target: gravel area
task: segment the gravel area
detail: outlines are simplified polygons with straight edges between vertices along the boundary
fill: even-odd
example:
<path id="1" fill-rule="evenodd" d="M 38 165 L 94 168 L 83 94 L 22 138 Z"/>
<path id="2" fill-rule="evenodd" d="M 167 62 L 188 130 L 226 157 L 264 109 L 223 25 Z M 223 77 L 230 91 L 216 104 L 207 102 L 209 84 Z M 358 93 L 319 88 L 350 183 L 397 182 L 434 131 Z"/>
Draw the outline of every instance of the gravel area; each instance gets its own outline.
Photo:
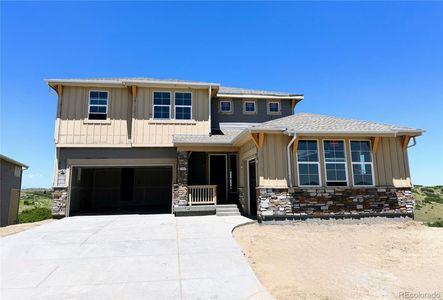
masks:
<path id="1" fill-rule="evenodd" d="M 311 219 L 306 221 L 266 223 L 241 226 L 234 231 L 234 236 L 241 246 L 249 262 L 259 279 L 276 299 L 392 299 L 401 297 L 401 293 L 436 293 L 443 299 L 443 229 L 428 227 L 409 219 L 397 218 L 390 219 L 382 218 L 366 218 L 358 220 L 349 219 L 341 220 L 325 220 Z"/>

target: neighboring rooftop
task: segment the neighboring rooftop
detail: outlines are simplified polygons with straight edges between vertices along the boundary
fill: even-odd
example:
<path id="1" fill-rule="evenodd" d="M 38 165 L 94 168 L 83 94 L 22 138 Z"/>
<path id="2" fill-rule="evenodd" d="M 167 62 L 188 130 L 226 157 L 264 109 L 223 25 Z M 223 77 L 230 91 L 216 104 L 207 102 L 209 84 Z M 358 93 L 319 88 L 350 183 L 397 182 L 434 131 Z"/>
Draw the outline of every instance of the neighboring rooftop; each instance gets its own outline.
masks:
<path id="1" fill-rule="evenodd" d="M 15 165 L 20 166 L 26 169 L 30 168 L 26 165 L 11 158 L 4 155 L 0 154 L 0 160 L 3 160 Z"/>
<path id="2" fill-rule="evenodd" d="M 405 127 L 358 120 L 321 115 L 306 113 L 297 113 L 297 114 L 273 120 L 250 127 L 251 132 L 260 131 L 285 131 L 303 134 L 326 134 L 330 133 L 359 134 L 378 134 L 399 135 L 403 134 L 420 135 L 425 131 L 418 129 Z"/>

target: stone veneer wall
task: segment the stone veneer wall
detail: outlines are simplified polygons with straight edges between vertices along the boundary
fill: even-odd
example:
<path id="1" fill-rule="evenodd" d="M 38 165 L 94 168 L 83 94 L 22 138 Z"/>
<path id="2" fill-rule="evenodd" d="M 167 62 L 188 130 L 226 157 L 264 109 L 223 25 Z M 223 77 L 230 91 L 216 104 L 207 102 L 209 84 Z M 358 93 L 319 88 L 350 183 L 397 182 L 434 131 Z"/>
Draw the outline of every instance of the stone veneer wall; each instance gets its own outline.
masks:
<path id="1" fill-rule="evenodd" d="M 382 215 L 389 216 L 413 216 L 415 201 L 409 188 L 394 188 L 390 187 L 384 188 L 348 188 L 328 187 L 326 188 L 290 188 L 284 189 L 262 188 L 258 188 L 257 198 L 258 204 L 258 214 L 259 220 L 274 219 L 293 219 L 313 217 L 353 217 Z"/>
<path id="2" fill-rule="evenodd" d="M 188 152 L 184 151 L 177 151 L 177 163 L 176 182 L 173 186 L 173 207 L 180 206 L 186 206 L 188 202 L 188 156 L 189 158 Z"/>
<path id="3" fill-rule="evenodd" d="M 66 206 L 68 195 L 68 191 L 67 187 L 55 187 L 53 188 L 52 199 L 52 214 L 53 218 L 62 218 L 66 216 Z"/>

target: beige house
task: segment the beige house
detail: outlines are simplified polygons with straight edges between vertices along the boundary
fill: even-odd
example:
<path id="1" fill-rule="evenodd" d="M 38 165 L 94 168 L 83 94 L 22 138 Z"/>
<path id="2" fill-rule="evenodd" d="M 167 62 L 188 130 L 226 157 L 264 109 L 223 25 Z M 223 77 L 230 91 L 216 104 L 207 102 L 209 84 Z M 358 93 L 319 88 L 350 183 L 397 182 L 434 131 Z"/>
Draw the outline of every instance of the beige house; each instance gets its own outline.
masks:
<path id="1" fill-rule="evenodd" d="M 221 215 L 241 212 L 262 219 L 319 217 L 354 215 L 401 215 L 414 213 L 407 149 L 415 144 L 415 138 L 424 132 L 418 129 L 303 113 L 294 113 L 295 107 L 304 95 L 223 87 L 216 83 L 140 78 L 117 78 L 113 79 L 51 79 L 46 82 L 58 95 L 55 135 L 56 152 L 53 217 L 62 217 L 76 214 L 129 212 L 142 213 L 166 212 L 178 215 L 216 213 Z"/>

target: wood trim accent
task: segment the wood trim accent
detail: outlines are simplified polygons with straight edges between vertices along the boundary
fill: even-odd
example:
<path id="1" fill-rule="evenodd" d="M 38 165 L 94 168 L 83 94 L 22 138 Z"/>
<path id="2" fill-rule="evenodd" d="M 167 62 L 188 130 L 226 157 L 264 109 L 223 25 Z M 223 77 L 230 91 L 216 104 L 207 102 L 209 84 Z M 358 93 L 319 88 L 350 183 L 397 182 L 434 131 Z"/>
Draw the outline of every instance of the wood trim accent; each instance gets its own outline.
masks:
<path id="1" fill-rule="evenodd" d="M 293 110 L 296 105 L 298 101 L 296 99 L 292 99 L 291 102 L 291 107 Z"/>
<path id="2" fill-rule="evenodd" d="M 63 86 L 61 85 L 57 85 L 56 87 L 56 91 L 59 97 L 61 97 L 63 92 Z"/>
<path id="3" fill-rule="evenodd" d="M 298 135 L 294 141 L 293 146 L 293 150 L 295 156 L 297 154 L 298 146 L 299 138 Z"/>
<path id="4" fill-rule="evenodd" d="M 405 149 L 407 148 L 410 140 L 410 136 L 406 135 L 404 135 L 402 139 L 402 148 Z"/>
<path id="5" fill-rule="evenodd" d="M 264 143 L 265 133 L 259 133 L 259 137 L 258 142 L 259 147 L 262 147 Z"/>
<path id="6" fill-rule="evenodd" d="M 380 139 L 380 137 L 376 136 L 378 137 L 371 138 L 372 146 L 372 150 L 374 156 L 377 152 L 378 147 Z"/>
<path id="7" fill-rule="evenodd" d="M 251 135 L 256 146 L 259 147 L 259 137 L 258 135 L 260 134 L 256 133 L 251 133 Z"/>
<path id="8" fill-rule="evenodd" d="M 133 85 L 131 86 L 130 87 L 130 91 L 132 96 L 135 97 L 137 96 L 137 86 Z"/>

